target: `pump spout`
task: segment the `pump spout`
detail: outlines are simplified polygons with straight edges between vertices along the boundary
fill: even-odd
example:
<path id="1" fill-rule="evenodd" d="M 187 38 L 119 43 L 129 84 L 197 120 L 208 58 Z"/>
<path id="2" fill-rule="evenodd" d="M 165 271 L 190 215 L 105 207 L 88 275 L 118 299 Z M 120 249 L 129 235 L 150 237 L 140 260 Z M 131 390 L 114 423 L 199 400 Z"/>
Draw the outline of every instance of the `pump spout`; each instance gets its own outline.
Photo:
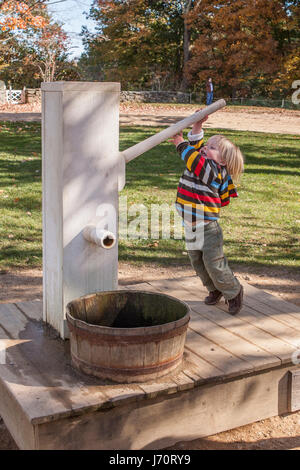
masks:
<path id="1" fill-rule="evenodd" d="M 93 224 L 88 224 L 83 230 L 83 235 L 85 239 L 89 242 L 93 243 L 105 249 L 110 249 L 114 247 L 116 243 L 116 236 L 111 232 L 107 230 L 103 229 L 99 229 Z"/>

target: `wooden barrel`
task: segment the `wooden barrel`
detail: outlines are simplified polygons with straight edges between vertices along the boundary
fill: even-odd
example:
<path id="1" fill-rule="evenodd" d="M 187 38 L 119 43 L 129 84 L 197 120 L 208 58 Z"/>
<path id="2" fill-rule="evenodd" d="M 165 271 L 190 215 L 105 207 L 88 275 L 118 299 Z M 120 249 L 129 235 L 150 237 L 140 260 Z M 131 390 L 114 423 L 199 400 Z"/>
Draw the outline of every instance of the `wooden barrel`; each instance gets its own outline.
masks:
<path id="1" fill-rule="evenodd" d="M 87 374 L 121 383 L 143 382 L 161 377 L 179 368 L 182 360 L 186 333 L 190 316 L 189 311 L 189 306 L 185 303 L 165 294 L 137 291 L 108 291 L 86 295 L 67 304 L 67 320 L 70 332 L 71 355 L 73 364 L 81 371 Z"/>

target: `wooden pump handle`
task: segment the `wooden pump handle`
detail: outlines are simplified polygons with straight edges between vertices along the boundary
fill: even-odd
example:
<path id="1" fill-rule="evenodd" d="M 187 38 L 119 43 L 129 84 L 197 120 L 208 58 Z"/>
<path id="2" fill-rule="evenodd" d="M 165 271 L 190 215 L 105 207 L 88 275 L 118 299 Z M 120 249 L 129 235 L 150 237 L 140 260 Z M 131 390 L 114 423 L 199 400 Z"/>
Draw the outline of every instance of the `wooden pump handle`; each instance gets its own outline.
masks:
<path id="1" fill-rule="evenodd" d="M 127 163 L 137 157 L 171 137 L 180 132 L 184 129 L 190 126 L 196 122 L 226 106 L 226 103 L 224 99 L 220 99 L 214 103 L 195 113 L 172 125 L 160 132 L 136 144 L 120 153 Z"/>

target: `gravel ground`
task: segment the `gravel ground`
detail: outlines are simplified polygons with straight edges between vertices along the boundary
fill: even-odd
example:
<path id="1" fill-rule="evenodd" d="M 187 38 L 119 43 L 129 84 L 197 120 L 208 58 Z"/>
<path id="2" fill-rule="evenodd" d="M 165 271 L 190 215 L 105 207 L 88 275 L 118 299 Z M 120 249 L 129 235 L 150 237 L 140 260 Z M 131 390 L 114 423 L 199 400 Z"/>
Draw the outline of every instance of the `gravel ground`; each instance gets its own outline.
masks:
<path id="1" fill-rule="evenodd" d="M 300 135 L 300 111 L 277 108 L 239 107 L 227 107 L 211 115 L 206 122 L 204 127 L 209 128 L 218 128 L 249 131 Z M 173 105 L 156 105 L 144 103 L 134 104 L 120 103 L 120 125 L 166 126 L 174 123 L 193 113 L 200 106 L 194 105 L 179 106 Z M 20 120 L 27 121 L 41 121 L 41 113 L 40 105 L 24 105 L 20 105 L 0 106 L 0 121 L 5 120 L 16 121 Z"/>

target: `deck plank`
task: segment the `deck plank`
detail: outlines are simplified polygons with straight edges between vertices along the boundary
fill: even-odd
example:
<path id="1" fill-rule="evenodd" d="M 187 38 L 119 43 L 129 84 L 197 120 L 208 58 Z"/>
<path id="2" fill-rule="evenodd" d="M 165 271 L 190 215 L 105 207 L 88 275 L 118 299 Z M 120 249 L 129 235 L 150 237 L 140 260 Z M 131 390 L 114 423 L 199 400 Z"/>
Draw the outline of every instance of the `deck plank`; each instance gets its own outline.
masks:
<path id="1" fill-rule="evenodd" d="M 64 389 L 61 376 L 57 383 L 57 390 L 61 384 L 62 386 L 57 394 L 55 384 L 49 382 L 45 376 L 44 372 L 33 366 L 24 353 L 24 345 L 25 339 L 11 339 L 9 335 L 0 327 L 0 335 L 1 339 L 6 339 L 7 355 L 6 364 L 2 365 L 0 371 L 0 378 L 13 397 L 18 401 L 31 422 L 42 422 L 51 419 L 55 416 L 69 416 L 71 408 L 67 391 Z"/>
<path id="2" fill-rule="evenodd" d="M 254 370 L 254 365 L 239 356 L 234 354 L 229 350 L 219 346 L 217 342 L 211 341 L 204 335 L 192 330 L 192 325 L 189 326 L 186 339 L 186 348 L 204 360 L 221 370 L 228 377 L 232 377 L 240 374 L 247 373 Z M 157 283 L 160 290 L 165 293 L 169 285 L 166 280 L 161 280 L 148 283 L 143 283 L 139 285 L 133 285 L 128 287 L 132 290 L 152 290 L 153 286 L 155 288 Z M 178 283 L 178 287 L 175 292 L 172 291 L 173 295 L 179 297 L 180 280 Z M 220 329 L 217 325 L 213 325 L 216 329 Z M 202 376 L 201 368 L 199 372 Z"/>
<path id="3" fill-rule="evenodd" d="M 232 316 L 223 311 L 216 308 L 207 308 L 207 306 L 201 302 L 197 301 L 190 301 L 189 304 L 192 310 L 202 317 L 206 318 L 236 335 L 256 347 L 261 351 L 262 356 L 266 362 L 266 367 L 274 367 L 291 361 L 291 354 L 297 349 L 274 337 L 270 334 L 252 325 L 241 320 L 237 317 Z M 258 361 L 257 366 L 259 371 L 259 363 Z"/>
<path id="4" fill-rule="evenodd" d="M 257 298 L 261 300 L 262 302 L 272 306 L 280 312 L 295 314 L 300 313 L 300 307 L 292 302 L 289 302 L 272 294 L 254 286 L 250 284 L 245 281 L 241 281 L 242 284 L 247 287 L 248 291 Z M 199 291 L 200 295 L 207 295 L 207 290 L 202 284 L 200 279 L 196 274 L 191 276 L 183 276 L 179 279 L 180 278 L 171 278 L 176 281 L 180 281 L 183 287 L 187 284 L 192 288 L 194 287 Z"/>
<path id="5" fill-rule="evenodd" d="M 165 377 L 158 379 L 155 381 L 149 382 L 145 382 L 140 384 L 140 388 L 146 393 L 148 399 L 149 398 L 156 398 L 157 396 L 164 395 L 168 395 L 176 393 L 178 390 L 178 384 L 170 377 Z"/>
<path id="6" fill-rule="evenodd" d="M 188 342 L 186 340 L 185 349 L 185 355 L 192 369 L 191 377 L 195 372 L 199 377 L 199 382 L 216 378 L 224 375 L 224 370 L 219 368 L 214 365 L 209 361 L 201 357 L 193 351 Z M 157 288 L 152 286 L 150 283 L 144 282 L 145 283 L 133 284 L 135 285 L 122 286 L 122 290 L 126 289 L 131 290 L 138 290 L 154 292 L 158 290 Z M 213 348 L 213 342 L 209 345 Z M 187 376 L 189 373 L 187 370 Z"/>
<path id="7" fill-rule="evenodd" d="M 272 307 L 280 312 L 288 313 L 293 316 L 295 316 L 298 320 L 300 312 L 300 307 L 292 302 L 289 302 L 283 299 L 273 295 L 263 290 L 249 284 L 248 285 L 248 289 L 249 293 L 255 294 L 255 298 L 259 299 L 263 303 L 268 305 Z"/>
<path id="8" fill-rule="evenodd" d="M 199 383 L 211 381 L 224 376 L 224 371 L 219 368 L 215 366 L 211 363 L 195 354 L 189 346 L 187 341 L 185 347 L 185 352 L 184 356 L 187 363 L 183 365 L 183 370 L 189 375 L 190 370 L 195 373 L 199 376 Z"/>
<path id="9" fill-rule="evenodd" d="M 249 307 L 245 306 L 239 313 L 239 318 L 269 333 L 274 337 L 281 340 L 297 349 L 299 347 L 300 339 L 300 333 L 293 329 L 259 312 L 254 310 Z M 221 309 L 226 312 L 227 308 L 224 304 L 219 304 L 217 308 Z"/>
<path id="10" fill-rule="evenodd" d="M 13 339 L 18 339 L 20 335 L 26 328 L 28 324 L 28 320 L 17 308 L 14 304 L 0 304 L 0 325 L 4 330 L 8 332 L 9 336 Z"/>
<path id="11" fill-rule="evenodd" d="M 264 329 L 260 328 L 259 321 L 255 324 L 247 322 L 244 317 L 240 315 L 233 317 L 227 313 L 227 307 L 223 304 L 222 308 L 218 303 L 218 307 L 206 306 L 203 302 L 199 301 L 199 297 L 203 297 L 199 294 L 198 285 L 199 281 L 196 283 L 194 278 L 183 278 L 183 280 L 174 279 L 164 280 L 164 291 L 162 288 L 160 281 L 151 281 L 152 288 L 161 290 L 189 303 L 192 308 L 203 316 L 209 319 L 211 314 L 211 321 L 215 322 L 219 325 L 273 355 L 274 365 L 276 362 L 276 358 L 279 358 L 283 364 L 290 362 L 292 353 L 298 348 L 290 344 L 290 342 L 285 342 L 282 338 L 278 338 L 268 331 Z M 279 322 L 275 322 L 277 327 L 283 326 Z M 296 339 L 298 337 L 293 333 Z"/>
<path id="12" fill-rule="evenodd" d="M 23 301 L 25 302 L 21 302 L 15 303 L 15 305 L 24 315 L 30 319 L 39 321 L 42 320 L 43 314 L 43 305 L 42 301 Z"/>
<path id="13" fill-rule="evenodd" d="M 113 385 L 102 387 L 100 389 L 104 395 L 108 397 L 108 402 L 113 404 L 117 403 L 119 405 L 121 400 L 123 404 L 135 402 L 141 399 L 145 398 L 145 393 L 137 384 L 133 385 L 120 384 L 116 385 Z"/>
<path id="14" fill-rule="evenodd" d="M 189 328 L 188 328 L 186 340 L 186 348 L 188 349 L 201 358 L 223 371 L 224 376 L 228 377 L 232 377 L 238 374 L 244 374 L 254 370 L 253 366 L 249 363 L 230 353 L 217 344 L 210 341 L 203 336 Z"/>
<path id="15" fill-rule="evenodd" d="M 187 333 L 186 340 L 186 348 L 207 362 L 208 362 L 219 369 L 223 371 L 224 375 L 230 377 L 235 375 L 238 373 L 246 373 L 254 370 L 254 366 L 249 362 L 243 359 L 238 355 L 233 354 L 232 352 L 219 346 L 218 343 L 209 340 L 205 335 L 199 334 L 200 330 L 195 322 L 194 325 L 198 331 L 191 330 L 193 321 L 191 318 Z M 130 290 L 150 290 L 149 285 L 153 287 L 153 281 L 151 284 L 145 283 L 138 285 L 130 286 Z M 166 282 L 165 280 L 158 281 L 161 292 L 165 292 Z M 216 329 L 220 329 L 217 325 L 213 325 Z M 201 370 L 198 372 L 202 375 Z"/>
<path id="16" fill-rule="evenodd" d="M 88 409 L 97 410 L 106 405 L 112 398 L 107 396 L 105 392 L 109 387 L 102 381 L 79 374 L 71 367 L 67 343 L 59 340 L 54 341 L 41 331 L 42 327 L 41 323 L 29 321 L 14 304 L 0 304 L 0 325 L 5 333 L 8 343 L 7 353 L 10 363 L 17 364 L 18 368 L 7 366 L 1 366 L 0 379 L 5 382 L 13 395 L 20 398 L 22 406 L 32 422 L 37 423 L 45 422 L 58 417 L 84 413 Z M 131 400 L 134 394 L 138 400 L 145 394 L 135 383 L 132 387 L 128 386 L 128 398 L 119 392 L 115 397 L 114 404 L 124 402 L 125 399 Z"/>
<path id="17" fill-rule="evenodd" d="M 185 373 L 181 371 L 173 377 L 174 382 L 178 385 L 178 391 L 182 391 L 189 390 L 193 388 L 194 388 L 196 381 L 190 377 L 185 374 Z"/>
<path id="18" fill-rule="evenodd" d="M 232 316 L 227 315 L 223 317 L 221 323 L 213 322 L 213 318 L 218 311 L 216 308 L 207 306 L 201 302 L 191 304 L 191 302 L 185 297 L 194 298 L 198 298 L 198 294 L 193 291 L 181 290 L 182 283 L 180 279 L 165 280 L 164 287 L 168 289 L 168 293 L 188 302 L 196 313 L 192 314 L 189 326 L 197 332 L 221 346 L 229 352 L 250 363 L 254 370 L 261 370 L 267 367 L 274 367 L 280 365 L 282 361 L 290 360 L 291 354 L 291 348 L 283 343 L 281 345 L 285 350 L 282 357 L 279 357 L 274 354 L 274 347 L 271 352 L 261 347 L 260 345 L 253 343 L 253 335 L 257 334 L 261 331 L 248 327 L 248 323 L 238 322 L 240 327 L 233 331 L 227 328 L 226 320 L 231 322 Z M 132 285 L 130 289 L 147 290 L 154 290 L 161 289 L 161 284 L 158 280 L 150 283 L 144 283 L 137 285 Z M 251 334 L 244 336 L 241 333 L 241 329 L 243 332 L 245 327 Z M 202 310 L 212 314 L 211 315 L 201 316 Z M 273 340 L 273 338 L 270 334 L 267 338 L 268 341 Z"/>
<path id="19" fill-rule="evenodd" d="M 152 381 L 147 384 L 146 389 L 149 390 L 149 394 L 136 383 L 122 386 L 111 385 L 104 385 L 104 381 L 98 381 L 100 385 L 95 385 L 96 379 L 91 378 L 90 382 L 87 376 L 87 383 L 80 375 L 79 382 L 75 375 L 70 377 L 63 368 L 64 360 L 59 360 L 55 367 L 56 375 L 60 377 L 59 386 L 60 396 L 55 396 L 57 386 L 53 383 L 53 364 L 46 368 L 47 352 L 43 362 L 40 353 L 30 355 L 30 361 L 27 360 L 26 355 L 14 348 L 11 360 L 19 364 L 26 362 L 27 368 L 22 367 L 21 375 L 25 376 L 25 386 L 28 390 L 28 384 L 32 382 L 32 392 L 25 401 L 26 410 L 35 422 L 42 422 L 46 416 L 64 415 L 68 416 L 74 412 L 78 414 L 79 410 L 96 409 L 110 404 L 114 406 L 139 400 L 153 395 L 154 388 L 157 394 L 169 394 L 194 387 L 195 382 L 191 377 L 180 372 L 172 377 L 158 382 Z M 22 304 L 20 308 L 13 304 L 2 304 L 0 316 L 0 322 L 7 331 L 10 338 L 18 338 L 18 344 L 32 340 L 32 328 L 41 328 L 41 325 L 37 325 L 28 319 L 29 314 L 35 321 L 38 317 L 38 308 L 32 309 L 30 304 Z M 37 377 L 37 387 L 43 387 L 43 399 L 39 398 L 38 406 L 32 406 L 36 394 L 40 395 L 40 389 L 36 391 L 32 377 Z M 70 394 L 71 406 L 60 402 L 62 396 Z M 15 340 L 10 339 L 10 344 L 15 344 Z M 29 326 L 31 331 L 25 334 Z M 44 369 L 42 375 L 38 369 Z M 16 380 L 20 384 L 21 376 Z M 61 347 L 67 343 L 60 342 Z M 27 340 L 20 340 L 24 336 Z M 53 400 L 49 394 L 50 389 Z M 54 406 L 51 405 L 54 400 Z M 34 408 L 35 412 L 31 413 Z M 24 393 L 22 390 L 22 398 Z"/>
<path id="20" fill-rule="evenodd" d="M 194 388 L 196 384 L 199 379 L 199 376 L 193 378 L 185 374 L 180 370 L 169 375 L 165 377 L 160 378 L 154 381 L 144 382 L 139 384 L 141 389 L 146 393 L 147 397 L 154 398 L 162 394 L 166 394 L 166 389 L 168 395 L 182 391 L 190 390 Z"/>
<path id="21" fill-rule="evenodd" d="M 232 353 L 250 363 L 254 370 L 258 371 L 268 367 L 273 367 L 281 364 L 280 359 L 263 350 L 259 347 L 254 345 L 241 337 L 234 334 L 229 330 L 223 327 L 194 311 L 192 311 L 191 316 L 190 326 L 192 329 L 208 338 Z"/>
<path id="22" fill-rule="evenodd" d="M 15 347 L 21 340 L 12 340 L 6 332 L 0 327 L 0 346 L 1 350 L 0 363 L 0 414 L 16 443 L 23 449 L 33 449 L 36 445 L 36 438 L 34 430 L 27 415 L 23 411 L 23 401 L 19 399 L 22 389 L 19 387 L 12 387 L 9 385 L 18 381 L 19 363 L 16 363 L 16 356 L 12 361 L 11 349 Z M 27 388 L 28 391 L 31 384 L 29 381 Z M 14 396 L 14 392 L 18 393 L 18 395 Z"/>
<path id="23" fill-rule="evenodd" d="M 274 296 L 245 282 L 242 282 L 245 294 L 244 299 L 244 304 L 249 307 L 284 324 L 300 331 L 300 308 L 296 305 Z M 181 287 L 192 289 L 197 289 L 199 292 L 199 300 L 207 295 L 207 291 L 201 283 L 201 281 L 197 276 L 189 277 L 183 277 L 180 281 Z"/>
<path id="24" fill-rule="evenodd" d="M 267 316 L 269 316 L 273 319 L 299 331 L 300 335 L 300 315 L 298 312 L 298 317 L 292 315 L 291 313 L 294 312 L 297 316 L 296 309 L 291 310 L 288 312 L 284 311 L 287 310 L 284 304 L 278 299 L 272 299 L 272 303 L 267 303 L 266 301 L 262 301 L 261 297 L 257 295 L 257 289 L 251 287 L 253 286 L 246 285 L 244 284 L 245 299 L 244 301 L 245 305 Z M 269 300 L 266 297 L 265 300 Z"/>

